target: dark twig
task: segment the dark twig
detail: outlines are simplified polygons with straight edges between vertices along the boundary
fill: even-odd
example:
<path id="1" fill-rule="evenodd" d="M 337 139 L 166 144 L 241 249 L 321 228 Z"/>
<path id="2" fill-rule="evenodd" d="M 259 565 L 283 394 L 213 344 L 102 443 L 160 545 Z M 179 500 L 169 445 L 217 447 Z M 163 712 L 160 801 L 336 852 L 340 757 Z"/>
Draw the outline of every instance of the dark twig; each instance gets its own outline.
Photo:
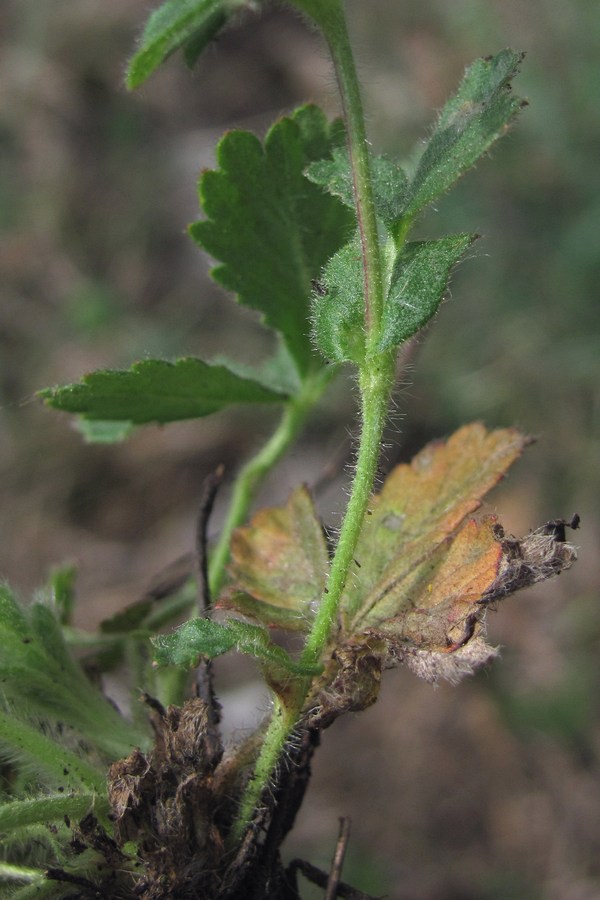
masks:
<path id="1" fill-rule="evenodd" d="M 300 871 L 305 878 L 320 887 L 326 889 L 329 882 L 329 875 L 320 869 L 305 861 L 300 859 L 293 859 L 288 868 L 291 872 Z M 374 897 L 356 889 L 344 882 L 339 882 L 336 888 L 336 897 L 346 898 L 344 900 L 379 900 Z"/>
<path id="2" fill-rule="evenodd" d="M 350 835 L 351 821 L 349 817 L 341 817 L 339 835 L 330 870 L 325 896 L 325 900 L 336 900 L 338 886 L 340 882 L 344 859 Z"/>
<path id="3" fill-rule="evenodd" d="M 196 526 L 196 542 L 195 546 L 198 583 L 198 602 L 200 615 L 205 615 L 210 611 L 212 603 L 209 586 L 208 575 L 207 528 L 218 489 L 223 479 L 225 469 L 223 465 L 220 465 L 203 480 Z"/>
<path id="4" fill-rule="evenodd" d="M 224 476 L 224 465 L 219 465 L 217 469 L 206 477 L 203 482 L 196 527 L 196 562 L 198 585 L 198 599 L 199 615 L 206 617 L 211 616 L 212 604 L 208 574 L 207 529 L 217 492 Z M 207 704 L 209 712 L 209 724 L 216 727 L 220 720 L 220 706 L 214 693 L 212 664 L 210 660 L 204 660 L 199 665 L 196 674 L 196 687 L 197 695 Z"/>
<path id="5" fill-rule="evenodd" d="M 84 889 L 90 894 L 95 897 L 100 896 L 97 886 L 91 881 L 83 877 L 66 872 L 63 868 L 48 868 L 45 872 L 46 879 L 75 885 Z"/>

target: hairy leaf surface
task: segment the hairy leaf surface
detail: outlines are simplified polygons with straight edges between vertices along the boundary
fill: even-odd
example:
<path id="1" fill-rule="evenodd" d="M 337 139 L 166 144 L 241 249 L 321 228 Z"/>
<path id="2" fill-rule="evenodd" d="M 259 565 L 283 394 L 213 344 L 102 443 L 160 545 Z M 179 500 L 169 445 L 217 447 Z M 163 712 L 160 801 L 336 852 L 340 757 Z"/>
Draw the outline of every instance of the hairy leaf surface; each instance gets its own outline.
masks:
<path id="1" fill-rule="evenodd" d="M 360 243 L 357 235 L 353 240 L 340 249 L 330 260 L 325 268 L 321 281 L 322 290 L 313 295 L 312 317 L 314 339 L 319 349 L 326 359 L 332 362 L 353 362 L 359 364 L 363 361 L 365 350 L 365 335 L 363 289 L 363 270 Z"/>
<path id="2" fill-rule="evenodd" d="M 406 341 L 427 324 L 437 311 L 447 288 L 451 270 L 464 254 L 475 238 L 474 234 L 458 234 L 433 241 L 413 242 L 404 245 L 395 262 L 384 309 L 380 345 L 382 351 Z"/>
<path id="3" fill-rule="evenodd" d="M 155 660 L 158 665 L 171 665 L 189 667 L 195 664 L 200 656 L 215 658 L 233 649 L 256 658 L 265 669 L 269 677 L 280 679 L 283 673 L 290 675 L 313 675 L 320 671 L 320 667 L 302 665 L 294 661 L 284 649 L 271 641 L 267 630 L 259 626 L 231 618 L 225 622 L 217 622 L 207 618 L 196 618 L 187 622 L 170 635 L 160 635 L 152 639 L 155 649 Z"/>
<path id="4" fill-rule="evenodd" d="M 215 280 L 237 295 L 239 302 L 258 311 L 266 324 L 282 335 L 299 372 L 303 374 L 315 360 L 310 339 L 309 310 L 311 283 L 334 252 L 349 238 L 355 221 L 353 213 L 338 200 L 307 179 L 303 172 L 311 161 L 327 156 L 342 139 L 340 123 L 329 124 L 321 111 L 315 106 L 303 106 L 290 117 L 281 119 L 269 130 L 263 144 L 250 132 L 234 131 L 226 134 L 219 144 L 217 154 L 219 169 L 204 172 L 199 183 L 200 201 L 207 218 L 190 226 L 190 234 L 207 252 L 222 263 L 211 272 Z"/>
<path id="5" fill-rule="evenodd" d="M 144 738 L 119 715 L 114 708 L 87 679 L 66 646 L 59 623 L 52 609 L 44 603 L 34 603 L 27 609 L 22 608 L 7 587 L 0 585 L 0 676 L 4 697 L 10 701 L 15 711 L 25 717 L 34 714 L 50 721 L 61 721 L 92 741 L 109 756 L 116 758 Z"/>
<path id="6" fill-rule="evenodd" d="M 232 404 L 249 403 L 282 403 L 287 396 L 267 388 L 255 381 L 241 377 L 223 366 L 211 365 L 196 358 L 185 358 L 173 363 L 160 360 L 146 360 L 135 364 L 128 370 L 99 370 L 85 376 L 80 383 L 41 391 L 40 395 L 48 405 L 67 412 L 79 414 L 86 419 L 105 421 L 122 421 L 135 424 L 162 423 L 206 416 Z"/>
<path id="7" fill-rule="evenodd" d="M 450 187 L 462 174 L 474 164 L 505 131 L 525 102 L 511 93 L 510 81 L 516 74 L 524 54 L 507 49 L 492 57 L 477 60 L 467 69 L 456 94 L 443 108 L 435 128 L 424 149 L 408 187 L 404 215 L 412 217 Z"/>

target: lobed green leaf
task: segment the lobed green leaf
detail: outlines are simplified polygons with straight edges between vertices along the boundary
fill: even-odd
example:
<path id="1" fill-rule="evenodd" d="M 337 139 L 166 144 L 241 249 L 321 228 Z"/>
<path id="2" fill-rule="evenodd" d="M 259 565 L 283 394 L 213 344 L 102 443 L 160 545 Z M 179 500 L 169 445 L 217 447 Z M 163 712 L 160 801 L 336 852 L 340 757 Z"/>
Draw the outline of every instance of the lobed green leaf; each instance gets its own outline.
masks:
<path id="1" fill-rule="evenodd" d="M 404 245 L 394 265 L 382 320 L 382 334 L 378 348 L 382 351 L 406 341 L 426 325 L 436 312 L 446 291 L 451 271 L 475 239 L 477 235 L 459 234 L 432 241 L 412 242 Z"/>
<path id="2" fill-rule="evenodd" d="M 275 124 L 266 135 L 264 146 L 251 132 L 231 131 L 219 143 L 217 154 L 219 169 L 204 172 L 199 183 L 200 201 L 207 218 L 192 225 L 189 231 L 194 240 L 221 264 L 212 271 L 213 278 L 225 288 L 234 292 L 240 303 L 258 311 L 267 325 L 281 334 L 299 373 L 303 375 L 315 361 L 310 338 L 309 314 L 311 279 L 316 278 L 327 261 L 349 237 L 355 224 L 354 214 L 338 200 L 307 179 L 303 172 L 311 162 L 329 155 L 342 138 L 339 122 L 330 123 L 316 106 L 306 105 Z"/>
<path id="3" fill-rule="evenodd" d="M 232 404 L 245 403 L 281 403 L 286 399 L 286 395 L 267 388 L 257 382 L 240 376 L 223 366 L 211 365 L 196 358 L 185 358 L 173 363 L 160 360 L 146 360 L 135 364 L 126 371 L 100 370 L 86 375 L 80 383 L 41 391 L 40 395 L 49 406 L 105 423 L 109 420 L 135 424 L 162 423 L 206 416 Z"/>

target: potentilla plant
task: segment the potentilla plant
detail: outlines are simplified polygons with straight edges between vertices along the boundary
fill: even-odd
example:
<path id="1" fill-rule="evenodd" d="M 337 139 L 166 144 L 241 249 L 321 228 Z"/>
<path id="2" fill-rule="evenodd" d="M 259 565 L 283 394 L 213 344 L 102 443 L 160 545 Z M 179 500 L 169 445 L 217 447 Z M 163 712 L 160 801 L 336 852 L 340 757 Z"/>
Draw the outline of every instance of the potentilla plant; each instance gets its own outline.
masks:
<path id="1" fill-rule="evenodd" d="M 564 530 L 579 523 L 557 519 L 519 539 L 506 535 L 494 515 L 472 516 L 529 442 L 519 431 L 470 424 L 393 470 L 377 493 L 374 484 L 400 349 L 435 318 L 455 265 L 470 252 L 477 235 L 460 233 L 432 240 L 409 240 L 414 221 L 504 134 L 524 104 L 510 89 L 523 54 L 510 50 L 474 62 L 407 167 L 371 152 L 366 136 L 360 93 L 341 0 L 288 0 L 326 38 L 339 88 L 344 120 L 330 122 L 318 107 L 306 104 L 275 123 L 262 141 L 247 131 L 231 131 L 218 143 L 216 168 L 202 173 L 198 188 L 203 217 L 189 228 L 191 238 L 217 262 L 212 277 L 277 336 L 275 353 L 254 369 L 231 359 L 143 360 L 125 371 L 97 370 L 75 384 L 41 391 L 47 405 L 74 414 L 87 440 L 117 441 L 142 424 L 201 418 L 234 404 L 269 404 L 282 410 L 275 432 L 237 475 L 223 528 L 214 546 L 207 546 L 206 528 L 223 471 L 218 465 L 206 478 L 199 514 L 194 575 L 158 589 L 101 624 L 98 635 L 86 635 L 72 628 L 73 571 L 59 568 L 35 603 L 23 607 L 6 586 L 0 590 L 1 672 L 0 749 L 7 764 L 0 824 L 5 849 L 0 878 L 14 897 L 299 898 L 299 872 L 327 888 L 327 896 L 364 896 L 339 883 L 339 865 L 329 878 L 305 862 L 283 866 L 279 850 L 303 798 L 319 733 L 342 714 L 374 704 L 384 669 L 402 664 L 429 681 L 457 681 L 492 660 L 496 652 L 485 640 L 485 613 L 506 595 L 563 571 L 576 559 Z M 262 481 L 289 448 L 332 379 L 350 373 L 357 387 L 359 433 L 349 501 L 334 546 L 327 540 L 307 487 L 294 487 L 285 505 L 248 514 Z M 178 48 L 192 66 L 210 40 L 248 7 L 258 12 L 265 4 L 246 0 L 168 0 L 151 15 L 127 72 L 128 87 L 136 88 Z M 211 660 L 229 651 L 252 655 L 273 697 L 270 711 L 258 729 L 234 746 L 223 748 Z M 127 661 L 135 711 L 126 719 L 109 703 L 72 655 L 73 647 L 100 673 Z"/>

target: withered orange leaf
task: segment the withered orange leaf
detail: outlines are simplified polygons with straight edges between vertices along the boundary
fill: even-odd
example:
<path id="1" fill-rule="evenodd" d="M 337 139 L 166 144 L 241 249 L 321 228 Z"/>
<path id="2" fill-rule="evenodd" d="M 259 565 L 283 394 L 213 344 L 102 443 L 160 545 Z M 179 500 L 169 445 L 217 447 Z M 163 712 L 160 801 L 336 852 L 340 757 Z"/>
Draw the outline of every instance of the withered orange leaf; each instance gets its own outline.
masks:
<path id="1" fill-rule="evenodd" d="M 477 605 L 495 583 L 499 574 L 503 556 L 502 547 L 494 533 L 495 517 L 490 516 L 480 521 L 470 519 L 462 527 L 453 541 L 444 543 L 436 549 L 426 564 L 418 566 L 403 582 L 397 610 L 393 617 L 367 616 L 367 622 L 374 630 L 400 645 L 408 643 L 412 646 L 442 652 L 451 652 L 464 645 L 472 635 L 475 622 L 469 617 L 479 609 Z"/>
<path id="2" fill-rule="evenodd" d="M 463 427 L 446 441 L 429 444 L 408 464 L 397 466 L 389 475 L 380 493 L 372 498 L 371 513 L 365 520 L 355 554 L 360 567 L 348 580 L 341 602 L 339 629 L 331 638 L 330 657 L 309 698 L 314 722 L 328 722 L 347 709 L 359 709 L 375 700 L 382 668 L 402 662 L 429 681 L 445 678 L 454 682 L 490 660 L 497 652 L 485 643 L 485 614 L 490 605 L 505 595 L 567 569 L 576 557 L 575 548 L 564 540 L 564 528 L 544 526 L 521 539 L 507 538 L 494 516 L 472 517 L 487 492 L 498 483 L 529 441 L 515 429 L 488 431 L 478 423 Z M 232 585 L 222 604 L 270 625 L 306 629 L 325 586 L 328 563 L 326 544 L 308 492 L 302 487 L 293 493 L 286 507 L 259 512 L 247 528 L 238 529 L 233 542 Z"/>
<path id="3" fill-rule="evenodd" d="M 316 608 L 323 594 L 329 562 L 326 541 L 308 490 L 302 485 L 292 493 L 285 507 L 270 508 L 259 511 L 252 519 L 249 525 L 235 530 L 232 541 L 230 573 L 232 580 L 230 587 L 217 603 L 217 607 L 234 609 L 266 625 L 299 631 L 308 630 Z"/>
<path id="4" fill-rule="evenodd" d="M 395 615 L 409 603 L 412 583 L 426 580 L 429 567 L 435 567 L 436 550 L 454 534 L 463 521 L 481 505 L 482 498 L 500 480 L 528 443 L 528 439 L 514 429 L 501 429 L 489 432 L 478 422 L 461 428 L 446 441 L 429 444 L 408 464 L 399 465 L 389 475 L 380 494 L 374 498 L 371 515 L 366 518 L 355 554 L 361 566 L 360 577 L 349 582 L 342 602 L 344 626 L 349 631 Z"/>

